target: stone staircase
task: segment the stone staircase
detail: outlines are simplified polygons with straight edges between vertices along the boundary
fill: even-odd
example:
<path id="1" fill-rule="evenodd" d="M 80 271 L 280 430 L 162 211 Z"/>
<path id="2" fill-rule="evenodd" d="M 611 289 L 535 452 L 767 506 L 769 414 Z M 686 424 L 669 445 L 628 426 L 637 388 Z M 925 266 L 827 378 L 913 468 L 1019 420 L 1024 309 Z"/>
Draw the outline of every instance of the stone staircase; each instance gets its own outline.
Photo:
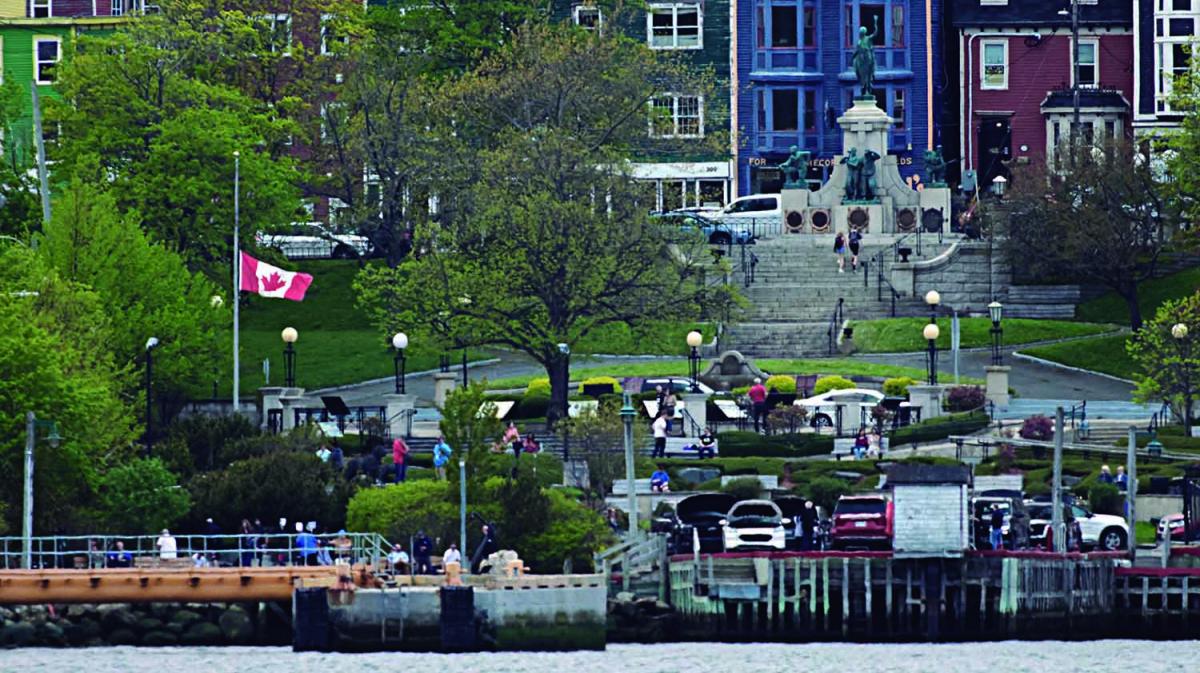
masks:
<path id="1" fill-rule="evenodd" d="M 751 305 L 743 321 L 726 329 L 722 345 L 756 357 L 802 357 L 828 354 L 830 321 L 841 298 L 843 320 L 883 318 L 891 315 L 891 295 L 886 285 L 880 302 L 875 270 L 860 267 L 857 274 L 850 269 L 848 257 L 845 273 L 838 273 L 830 236 L 786 235 L 759 242 L 753 249 L 758 259 L 752 284 L 746 288 L 740 269 L 735 278 Z M 866 236 L 859 259 L 864 262 L 882 250 L 885 265 L 891 265 L 890 247 L 898 236 Z M 919 298 L 903 297 L 896 301 L 896 316 L 923 315 L 927 309 Z M 939 246 L 928 241 L 923 246 L 924 258 L 932 257 L 945 250 L 949 243 Z"/>

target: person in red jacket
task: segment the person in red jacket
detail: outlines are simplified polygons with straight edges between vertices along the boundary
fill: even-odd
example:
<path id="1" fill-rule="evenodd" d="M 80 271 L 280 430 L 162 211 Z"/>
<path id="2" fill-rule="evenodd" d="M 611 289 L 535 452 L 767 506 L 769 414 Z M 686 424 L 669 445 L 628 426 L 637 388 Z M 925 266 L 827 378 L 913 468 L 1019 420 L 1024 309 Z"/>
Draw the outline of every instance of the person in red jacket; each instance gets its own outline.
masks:
<path id="1" fill-rule="evenodd" d="M 409 449 L 403 438 L 397 438 L 393 441 L 392 450 L 394 477 L 394 483 L 401 483 L 405 481 L 406 477 L 406 462 Z"/>
<path id="2" fill-rule="evenodd" d="M 767 396 L 767 391 L 760 378 L 755 378 L 754 383 L 749 389 L 747 394 L 752 404 L 752 414 L 755 432 L 760 432 L 760 420 L 765 427 L 767 408 L 766 402 Z"/>

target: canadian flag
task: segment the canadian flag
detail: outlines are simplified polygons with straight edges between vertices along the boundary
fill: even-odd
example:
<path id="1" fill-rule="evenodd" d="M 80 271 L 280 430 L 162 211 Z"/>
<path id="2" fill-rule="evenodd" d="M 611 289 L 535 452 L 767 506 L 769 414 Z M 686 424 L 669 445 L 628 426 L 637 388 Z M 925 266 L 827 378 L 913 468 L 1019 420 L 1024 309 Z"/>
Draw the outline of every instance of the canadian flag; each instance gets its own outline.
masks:
<path id="1" fill-rule="evenodd" d="M 256 259 L 243 252 L 241 256 L 241 273 L 240 290 L 255 293 L 264 297 L 289 299 L 295 301 L 302 301 L 307 290 L 313 280 L 312 275 L 284 270 Z"/>

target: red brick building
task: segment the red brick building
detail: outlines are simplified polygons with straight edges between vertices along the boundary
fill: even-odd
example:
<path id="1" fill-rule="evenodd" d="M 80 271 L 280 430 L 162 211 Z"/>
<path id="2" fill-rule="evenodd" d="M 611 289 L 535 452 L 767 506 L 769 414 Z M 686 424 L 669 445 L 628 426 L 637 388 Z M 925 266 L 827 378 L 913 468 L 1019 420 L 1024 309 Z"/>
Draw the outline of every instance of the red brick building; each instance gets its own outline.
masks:
<path id="1" fill-rule="evenodd" d="M 1069 138 L 1074 111 L 1073 48 L 1069 0 L 956 0 L 954 4 L 954 27 L 959 59 L 959 107 L 962 171 L 976 170 L 978 183 L 985 189 L 997 175 L 1007 175 L 1011 165 L 1055 159 L 1055 149 Z M 1079 85 L 1080 133 L 1085 138 L 1130 134 L 1134 55 L 1131 2 L 1079 1 Z"/>

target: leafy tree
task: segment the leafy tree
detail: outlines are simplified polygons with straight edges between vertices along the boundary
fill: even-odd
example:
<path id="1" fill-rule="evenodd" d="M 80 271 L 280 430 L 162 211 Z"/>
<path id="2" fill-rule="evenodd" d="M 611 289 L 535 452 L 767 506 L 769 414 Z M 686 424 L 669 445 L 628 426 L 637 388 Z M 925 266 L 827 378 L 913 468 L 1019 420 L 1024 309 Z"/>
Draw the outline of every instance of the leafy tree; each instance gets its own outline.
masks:
<path id="1" fill-rule="evenodd" d="M 207 277 L 190 272 L 180 257 L 162 244 L 147 239 L 134 212 L 121 213 L 112 194 L 95 185 L 104 183 L 95 173 L 88 182 L 78 171 L 59 193 L 53 217 L 53 225 L 40 235 L 40 251 L 63 278 L 91 287 L 110 314 L 122 317 L 112 322 L 109 346 L 120 363 L 135 371 L 145 371 L 145 343 L 150 336 L 159 338 L 152 383 L 159 400 L 177 399 L 198 380 L 202 380 L 217 368 L 227 314 L 214 308 L 210 299 L 220 291 Z M 142 375 L 125 377 L 127 397 L 142 393 Z"/>
<path id="2" fill-rule="evenodd" d="M 1200 394 L 1200 332 L 1200 291 L 1191 296 L 1175 301 L 1167 301 L 1159 307 L 1154 317 L 1127 342 L 1127 351 L 1139 369 L 1135 397 L 1141 401 L 1162 400 L 1170 403 L 1179 418 L 1184 419 L 1186 427 L 1194 420 L 1193 403 Z"/>
<path id="3" fill-rule="evenodd" d="M 438 55 L 439 69 L 451 73 L 469 70 L 500 49 L 527 23 L 546 22 L 550 17 L 551 3 L 534 0 L 449 0 L 433 3 L 416 0 L 392 0 L 385 11 L 398 31 L 406 36 L 416 49 Z"/>
<path id="4" fill-rule="evenodd" d="M 258 517 L 267 522 L 282 517 L 297 521 L 316 521 L 327 530 L 335 530 L 343 524 L 350 488 L 331 467 L 311 453 L 293 452 L 278 452 L 234 462 L 227 469 L 198 475 L 187 485 L 193 500 L 192 518 L 195 524 L 210 516 L 225 529 L 232 529 L 244 518 Z"/>
<path id="5" fill-rule="evenodd" d="M 0 163 L 0 195 L 4 200 L 4 205 L 0 209 L 0 235 L 7 235 L 26 241 L 30 232 L 40 226 L 41 215 L 39 189 L 36 180 L 29 170 L 32 164 L 32 149 L 27 127 L 29 119 L 23 117 L 27 108 L 25 98 L 28 94 L 22 85 L 13 77 L 0 83 L 0 130 L 5 140 L 3 159 Z"/>
<path id="6" fill-rule="evenodd" d="M 577 473 L 573 474 L 573 485 L 584 490 L 590 505 L 597 508 L 602 506 L 614 480 L 625 478 L 624 441 L 624 422 L 620 415 L 620 405 L 614 398 L 604 398 L 595 411 L 588 410 L 573 418 L 563 419 L 556 429 L 564 441 L 569 441 L 572 455 L 576 457 L 582 457 L 587 470 L 588 483 L 579 483 L 584 475 Z M 634 446 L 643 446 L 645 433 L 645 423 L 634 422 Z"/>
<path id="7" fill-rule="evenodd" d="M 816 504 L 822 508 L 831 515 L 838 500 L 841 496 L 849 493 L 851 489 L 846 481 L 832 477 L 818 477 L 810 482 L 805 486 L 798 489 Z"/>
<path id="8" fill-rule="evenodd" d="M 166 437 L 157 445 L 156 453 L 163 457 L 168 467 L 187 479 L 196 471 L 205 471 L 227 467 L 231 461 L 268 452 L 253 453 L 234 449 L 240 440 L 250 441 L 260 435 L 259 429 L 247 418 L 241 415 L 215 416 L 197 416 L 174 421 L 166 430 Z M 296 431 L 285 435 L 268 435 L 276 441 L 291 441 Z"/>
<path id="9" fill-rule="evenodd" d="M 441 411 L 443 417 L 438 426 L 453 452 L 451 459 L 452 465 L 461 459 L 467 462 L 468 480 L 480 481 L 490 473 L 484 469 L 492 443 L 500 438 L 502 425 L 495 415 L 495 405 L 485 397 L 485 384 L 474 381 L 470 386 L 457 388 L 448 395 Z M 452 481 L 457 483 L 457 469 L 446 469 Z"/>
<path id="10" fill-rule="evenodd" d="M 176 476 L 157 458 L 133 460 L 116 466 L 106 472 L 100 481 L 100 494 L 101 518 L 106 531 L 144 534 L 154 532 L 172 525 L 189 511 L 191 504 L 190 495 L 178 483 Z"/>
<path id="11" fill-rule="evenodd" d="M 458 540 L 459 509 L 456 501 L 457 491 L 452 496 L 450 483 L 431 480 L 415 480 L 379 488 L 360 489 L 349 502 L 346 515 L 347 528 L 353 531 L 378 533 L 393 541 L 402 541 L 408 548 L 408 539 L 419 531 L 423 531 L 435 540 Z"/>
<path id="12" fill-rule="evenodd" d="M 568 562 L 574 570 L 591 568 L 593 555 L 613 542 L 614 536 L 602 517 L 594 510 L 572 499 L 560 490 L 552 489 L 544 491 L 548 504 L 547 524 L 544 529 L 530 532 L 521 538 L 516 549 L 523 560 L 538 573 L 552 573 L 561 571 Z M 508 546 L 501 540 L 501 547 Z"/>
<path id="13" fill-rule="evenodd" d="M 627 173 L 628 160 L 646 133 L 649 101 L 664 88 L 704 91 L 704 82 L 640 44 L 618 37 L 556 27 L 525 27 L 493 58 L 446 90 L 442 109 L 455 110 L 453 142 L 447 144 L 447 159 L 456 169 L 435 191 L 443 196 L 438 224 L 417 227 L 417 254 L 397 268 L 365 268 L 356 283 L 363 304 L 385 330 L 419 327 L 455 345 L 496 344 L 522 351 L 544 366 L 553 385 L 549 421 L 556 421 L 565 406 L 569 364 L 567 349 L 599 327 L 610 324 L 691 318 L 733 300 L 725 285 L 705 289 L 704 270 L 714 267 L 699 236 L 682 241 L 648 221 L 644 188 Z"/>
<path id="14" fill-rule="evenodd" d="M 42 440 L 35 443 L 35 531 L 45 533 L 79 526 L 94 495 L 102 465 L 118 463 L 132 455 L 131 441 L 136 435 L 132 414 L 120 396 L 124 372 L 115 364 L 109 349 L 109 318 L 99 298 L 92 292 L 62 279 L 30 249 L 11 245 L 0 249 L 0 471 L 9 477 L 0 481 L 0 501 L 10 529 L 19 531 L 22 508 L 22 479 L 26 412 L 33 411 L 39 419 L 56 422 L 64 441 L 55 449 Z"/>
<path id="15" fill-rule="evenodd" d="M 240 12 L 217 11 L 201 0 L 162 2 L 162 12 L 128 23 L 109 34 L 80 37 L 80 51 L 60 67 L 58 87 L 64 101 L 48 108 L 48 118 L 62 127 L 61 139 L 55 157 L 68 175 L 82 165 L 80 157 L 96 156 L 120 211 L 139 211 L 143 225 L 159 241 L 182 253 L 192 269 L 228 259 L 229 236 L 234 218 L 233 206 L 234 150 L 241 151 L 241 223 L 247 244 L 255 232 L 295 220 L 300 204 L 294 185 L 297 177 L 286 142 L 295 125 L 279 100 L 255 100 L 243 90 L 250 62 L 273 53 L 261 21 Z"/>
<path id="16" fill-rule="evenodd" d="M 1138 285 L 1155 274 L 1159 257 L 1170 243 L 1178 222 L 1177 202 L 1170 198 L 1170 190 L 1156 178 L 1148 161 L 1124 140 L 1097 145 L 1078 143 L 1060 149 L 1060 165 L 1071 170 L 1060 170 L 1032 164 L 1014 175 L 1009 201 L 1012 209 L 1005 252 L 1032 276 L 1067 278 L 1108 286 L 1127 302 L 1131 328 L 1141 329 L 1142 319 L 1138 303 Z"/>

